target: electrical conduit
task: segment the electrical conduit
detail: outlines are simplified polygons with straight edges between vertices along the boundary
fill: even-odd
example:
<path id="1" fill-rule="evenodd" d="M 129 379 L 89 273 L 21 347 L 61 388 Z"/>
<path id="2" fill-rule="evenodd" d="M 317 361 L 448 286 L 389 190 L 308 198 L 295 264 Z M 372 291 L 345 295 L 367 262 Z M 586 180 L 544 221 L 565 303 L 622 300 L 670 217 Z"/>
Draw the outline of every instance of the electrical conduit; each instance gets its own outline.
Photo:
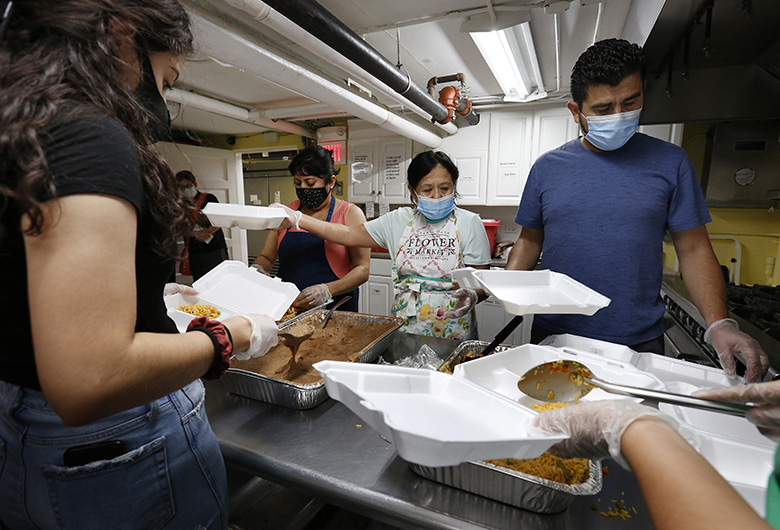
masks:
<path id="1" fill-rule="evenodd" d="M 302 67 L 263 48 L 227 28 L 208 19 L 198 11 L 188 8 L 199 50 L 221 64 L 228 65 L 330 105 L 371 123 L 423 144 L 431 148 L 438 148 L 442 142 L 441 137 L 426 129 L 405 119 L 391 113 L 386 109 L 360 97 L 345 88 L 320 77 Z"/>

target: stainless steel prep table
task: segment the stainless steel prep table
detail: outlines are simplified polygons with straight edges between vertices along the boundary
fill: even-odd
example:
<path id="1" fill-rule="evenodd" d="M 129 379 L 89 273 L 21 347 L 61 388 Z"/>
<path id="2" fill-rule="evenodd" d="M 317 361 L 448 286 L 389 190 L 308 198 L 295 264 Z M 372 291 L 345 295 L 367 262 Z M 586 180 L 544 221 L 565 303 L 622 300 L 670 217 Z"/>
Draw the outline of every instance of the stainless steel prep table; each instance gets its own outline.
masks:
<path id="1" fill-rule="evenodd" d="M 576 499 L 565 512 L 552 515 L 536 514 L 425 479 L 415 474 L 403 460 L 398 457 L 393 447 L 368 426 L 359 427 L 360 419 L 340 403 L 330 399 L 311 410 L 295 410 L 264 403 L 228 393 L 221 382 L 207 382 L 207 413 L 226 460 L 266 479 L 343 508 L 400 528 L 458 529 L 534 529 L 551 530 L 624 528 L 630 523 L 632 530 L 653 528 L 634 476 L 609 459 L 605 461 L 610 473 L 604 477 L 604 486 L 599 496 Z M 443 359 L 458 346 L 456 341 L 396 333 L 385 357 L 389 362 L 415 353 L 422 344 L 427 344 Z M 591 506 L 599 498 L 599 511 L 608 511 L 612 500 L 624 500 L 627 507 L 635 507 L 637 511 L 629 522 L 600 516 Z"/>

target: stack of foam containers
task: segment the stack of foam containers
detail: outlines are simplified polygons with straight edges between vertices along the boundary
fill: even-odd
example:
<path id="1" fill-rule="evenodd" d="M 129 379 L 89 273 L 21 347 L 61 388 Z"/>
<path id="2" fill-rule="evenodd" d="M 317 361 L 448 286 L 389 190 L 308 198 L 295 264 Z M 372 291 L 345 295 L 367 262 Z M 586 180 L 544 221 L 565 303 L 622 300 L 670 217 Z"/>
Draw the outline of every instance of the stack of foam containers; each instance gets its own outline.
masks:
<path id="1" fill-rule="evenodd" d="M 776 443 L 760 433 L 757 428 L 745 418 L 680 406 L 660 403 L 657 408 L 675 419 L 685 428 L 695 433 L 698 440 L 698 450 L 719 473 L 733 486 L 754 509 L 763 516 L 765 512 L 765 497 L 768 480 L 773 468 Z M 742 384 L 741 378 L 728 378 L 722 370 L 647 352 L 636 352 L 625 346 L 571 335 L 553 335 L 544 340 L 542 344 L 564 349 L 568 348 L 595 353 L 613 359 L 629 363 L 646 372 L 655 375 L 664 383 L 667 391 L 690 395 L 700 389 Z"/>

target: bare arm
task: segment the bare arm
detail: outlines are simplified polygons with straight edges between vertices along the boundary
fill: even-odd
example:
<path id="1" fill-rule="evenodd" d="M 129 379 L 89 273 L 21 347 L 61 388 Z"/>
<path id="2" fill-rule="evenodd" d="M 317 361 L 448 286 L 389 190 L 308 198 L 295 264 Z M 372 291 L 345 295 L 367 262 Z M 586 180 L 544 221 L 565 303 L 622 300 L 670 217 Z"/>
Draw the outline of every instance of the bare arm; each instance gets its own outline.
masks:
<path id="1" fill-rule="evenodd" d="M 692 229 L 670 233 L 679 259 L 681 273 L 685 284 L 696 306 L 706 321 L 707 326 L 720 319 L 727 318 L 725 283 L 723 279 L 722 272 L 712 248 L 707 232 L 706 227 L 702 225 Z"/>
<path id="2" fill-rule="evenodd" d="M 637 478 L 656 530 L 676 530 L 684 528 L 735 529 L 770 529 L 769 525 L 761 518 L 703 457 L 666 423 L 656 419 L 640 419 L 629 426 L 623 435 L 621 443 L 622 453 Z"/>
<path id="3" fill-rule="evenodd" d="M 520 235 L 510 251 L 506 266 L 506 270 L 533 270 L 536 266 L 541 254 L 544 237 L 544 229 L 534 229 L 526 227 L 522 227 Z"/>
<path id="4" fill-rule="evenodd" d="M 260 255 L 253 261 L 252 265 L 256 264 L 262 266 L 265 271 L 270 272 L 278 257 L 278 232 L 274 230 L 268 230 L 265 242 Z"/>
<path id="5" fill-rule="evenodd" d="M 332 295 L 337 295 L 351 291 L 367 281 L 369 275 L 370 261 L 370 249 L 366 247 L 352 247 L 348 248 L 352 264 L 352 268 L 345 276 L 327 284 L 328 288 Z M 359 207 L 352 205 L 347 213 L 346 226 L 351 227 L 357 227 L 364 230 L 363 225 L 366 221 L 365 215 Z"/>
<path id="6" fill-rule="evenodd" d="M 347 247 L 363 247 L 370 248 L 378 245 L 368 233 L 363 224 L 351 226 L 328 222 L 316 219 L 304 214 L 299 222 L 299 227 L 326 240 L 343 245 Z"/>
<path id="7" fill-rule="evenodd" d="M 203 333 L 169 334 L 135 333 L 136 312 L 135 257 L 137 215 L 134 208 L 124 200 L 102 195 L 72 195 L 43 204 L 46 221 L 43 234 L 36 236 L 25 235 L 31 323 L 37 369 L 43 392 L 55 410 L 66 423 L 80 425 L 150 401 L 178 389 L 203 375 L 212 363 L 214 351 L 210 339 Z M 241 317 L 225 321 L 233 336 L 234 345 L 239 351 L 248 348 L 251 324 Z"/>

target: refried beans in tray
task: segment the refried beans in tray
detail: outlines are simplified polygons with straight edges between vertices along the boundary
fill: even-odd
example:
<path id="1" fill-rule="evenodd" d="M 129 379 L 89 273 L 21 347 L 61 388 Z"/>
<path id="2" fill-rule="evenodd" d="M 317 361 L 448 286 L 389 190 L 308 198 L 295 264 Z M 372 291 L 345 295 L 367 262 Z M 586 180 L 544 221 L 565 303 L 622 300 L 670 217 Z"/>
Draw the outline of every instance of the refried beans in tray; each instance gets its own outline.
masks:
<path id="1" fill-rule="evenodd" d="M 348 322 L 340 317 L 338 313 L 334 313 L 325 329 L 316 329 L 312 336 L 301 344 L 298 351 L 298 356 L 301 360 L 298 370 L 288 374 L 287 369 L 291 354 L 291 350 L 285 344 L 279 343 L 263 356 L 244 361 L 232 360 L 231 367 L 253 372 L 275 379 L 287 381 L 299 385 L 319 383 L 322 379 L 312 365 L 322 360 L 331 360 L 356 362 L 360 360 L 361 352 L 368 345 L 391 329 L 397 327 L 397 323 L 390 321 L 363 323 Z"/>

